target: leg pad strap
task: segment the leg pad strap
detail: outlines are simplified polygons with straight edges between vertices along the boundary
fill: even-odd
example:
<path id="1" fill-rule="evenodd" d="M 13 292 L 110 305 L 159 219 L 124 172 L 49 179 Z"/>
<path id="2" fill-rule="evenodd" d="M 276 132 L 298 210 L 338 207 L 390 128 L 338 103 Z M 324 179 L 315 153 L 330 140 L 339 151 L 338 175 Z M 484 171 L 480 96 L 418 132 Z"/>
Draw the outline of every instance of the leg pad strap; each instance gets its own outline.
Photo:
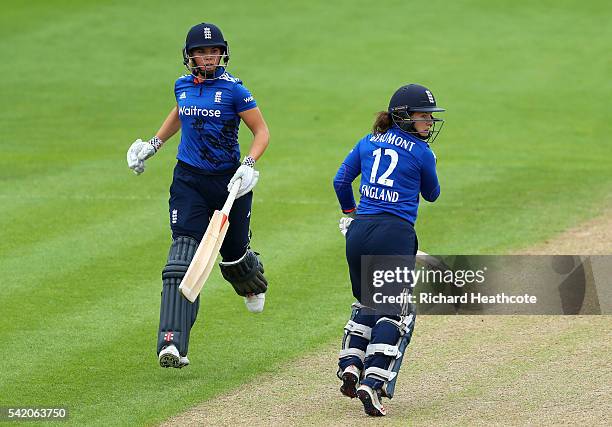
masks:
<path id="1" fill-rule="evenodd" d="M 397 372 L 391 371 L 376 367 L 371 367 L 365 370 L 364 376 L 368 377 L 371 376 L 378 379 L 382 381 L 389 382 L 393 380 L 397 376 Z"/>
<path id="2" fill-rule="evenodd" d="M 348 333 L 352 335 L 359 336 L 369 341 L 371 338 L 371 332 L 372 328 L 362 324 L 356 322 L 352 320 L 349 320 L 344 329 Z"/>
<path id="3" fill-rule="evenodd" d="M 366 356 L 365 352 L 356 348 L 348 348 L 341 350 L 339 354 L 339 358 L 342 358 L 351 356 L 355 356 L 357 357 L 363 362 Z"/>
<path id="4" fill-rule="evenodd" d="M 397 359 L 402 356 L 402 354 L 397 345 L 381 344 L 369 344 L 365 355 L 367 357 L 371 355 L 378 355 L 389 356 Z"/>

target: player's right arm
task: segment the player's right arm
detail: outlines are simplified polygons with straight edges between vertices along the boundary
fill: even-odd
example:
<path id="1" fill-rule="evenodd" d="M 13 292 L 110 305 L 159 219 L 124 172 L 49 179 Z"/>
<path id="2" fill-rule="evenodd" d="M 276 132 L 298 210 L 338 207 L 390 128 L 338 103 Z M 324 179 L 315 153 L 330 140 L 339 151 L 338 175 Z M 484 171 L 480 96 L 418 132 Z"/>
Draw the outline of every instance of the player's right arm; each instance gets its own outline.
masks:
<path id="1" fill-rule="evenodd" d="M 168 139 L 178 132 L 181 126 L 177 105 L 170 112 L 158 131 L 153 138 L 148 141 L 143 141 L 139 138 L 129 147 L 127 154 L 127 159 L 128 167 L 138 175 L 144 172 L 145 165 L 144 161 L 154 155 Z"/>
<path id="2" fill-rule="evenodd" d="M 166 141 L 176 134 L 181 127 L 181 124 L 178 111 L 178 106 L 175 106 L 170 112 L 158 131 L 155 135 L 157 137 L 161 140 L 165 142 Z"/>
<path id="3" fill-rule="evenodd" d="M 440 187 L 436 170 L 436 159 L 434 153 L 428 148 L 423 155 L 421 169 L 421 183 L 420 192 L 424 199 L 430 202 L 434 202 L 440 195 Z"/>
<path id="4" fill-rule="evenodd" d="M 334 178 L 333 182 L 335 191 L 343 213 L 348 214 L 353 213 L 356 209 L 356 205 L 351 184 L 361 172 L 361 161 L 359 151 L 359 141 L 348 155 L 340 166 Z"/>

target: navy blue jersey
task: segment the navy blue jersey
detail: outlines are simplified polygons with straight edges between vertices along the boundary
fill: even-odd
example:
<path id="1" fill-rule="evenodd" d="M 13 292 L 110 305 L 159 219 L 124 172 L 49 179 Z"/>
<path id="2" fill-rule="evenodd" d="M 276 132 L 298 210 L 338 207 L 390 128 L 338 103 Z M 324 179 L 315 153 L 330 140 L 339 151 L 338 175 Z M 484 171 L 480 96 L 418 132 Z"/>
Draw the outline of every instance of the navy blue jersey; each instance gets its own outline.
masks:
<path id="1" fill-rule="evenodd" d="M 436 172 L 436 160 L 433 152 L 427 143 L 394 126 L 384 134 L 369 134 L 360 140 L 342 163 L 334 179 L 334 186 L 343 211 L 351 211 L 355 206 L 351 184 L 358 175 L 362 175 L 360 186 L 361 197 L 356 214 L 368 214 L 391 213 L 407 220 L 414 224 L 416 220 L 420 193 L 426 201 L 435 201 L 441 192 Z"/>
<path id="2" fill-rule="evenodd" d="M 232 76 L 226 71 L 218 78 L 196 83 L 193 75 L 185 75 L 176 80 L 174 90 L 181 122 L 181 140 L 179 145 L 177 159 L 210 173 L 221 173 L 236 168 L 240 163 L 240 149 L 238 143 L 238 135 L 240 120 L 239 113 L 256 107 L 257 105 L 252 95 L 239 79 Z"/>

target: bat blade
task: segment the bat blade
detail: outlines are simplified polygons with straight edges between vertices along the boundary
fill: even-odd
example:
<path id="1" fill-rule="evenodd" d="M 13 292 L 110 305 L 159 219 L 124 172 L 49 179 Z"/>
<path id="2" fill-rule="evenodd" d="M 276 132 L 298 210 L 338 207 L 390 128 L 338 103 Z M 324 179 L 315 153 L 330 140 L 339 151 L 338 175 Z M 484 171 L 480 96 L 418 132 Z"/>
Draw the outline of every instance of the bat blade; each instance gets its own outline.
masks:
<path id="1" fill-rule="evenodd" d="M 416 262 L 421 265 L 434 270 L 438 270 L 444 272 L 451 269 L 444 261 L 429 254 L 425 252 L 418 250 L 416 257 Z"/>
<path id="2" fill-rule="evenodd" d="M 179 287 L 180 292 L 192 303 L 197 299 L 216 262 L 216 259 L 226 234 L 229 226 L 228 215 L 221 211 L 215 211 L 211 219 L 208 227 L 184 277 Z"/>

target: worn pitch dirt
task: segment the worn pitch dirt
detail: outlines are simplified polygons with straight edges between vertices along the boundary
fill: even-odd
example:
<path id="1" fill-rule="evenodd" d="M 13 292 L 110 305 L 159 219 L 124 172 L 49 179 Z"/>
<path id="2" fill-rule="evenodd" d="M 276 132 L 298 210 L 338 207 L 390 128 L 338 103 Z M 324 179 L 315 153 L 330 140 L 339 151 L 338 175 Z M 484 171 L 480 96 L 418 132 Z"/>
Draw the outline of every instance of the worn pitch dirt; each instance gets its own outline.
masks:
<path id="1" fill-rule="evenodd" d="M 373 419 L 366 416 L 359 401 L 346 398 L 339 393 L 339 381 L 335 375 L 338 343 L 329 344 L 281 368 L 276 375 L 265 375 L 225 395 L 208 401 L 166 422 L 165 426 L 178 425 L 327 425 L 339 426 L 360 425 L 553 425 L 567 424 L 590 425 L 612 425 L 612 368 L 609 362 L 612 351 L 612 316 L 420 316 L 398 382 L 394 399 L 385 401 L 388 417 Z M 612 254 L 612 215 L 606 215 L 570 230 L 537 246 L 516 252 L 526 254 Z"/>

